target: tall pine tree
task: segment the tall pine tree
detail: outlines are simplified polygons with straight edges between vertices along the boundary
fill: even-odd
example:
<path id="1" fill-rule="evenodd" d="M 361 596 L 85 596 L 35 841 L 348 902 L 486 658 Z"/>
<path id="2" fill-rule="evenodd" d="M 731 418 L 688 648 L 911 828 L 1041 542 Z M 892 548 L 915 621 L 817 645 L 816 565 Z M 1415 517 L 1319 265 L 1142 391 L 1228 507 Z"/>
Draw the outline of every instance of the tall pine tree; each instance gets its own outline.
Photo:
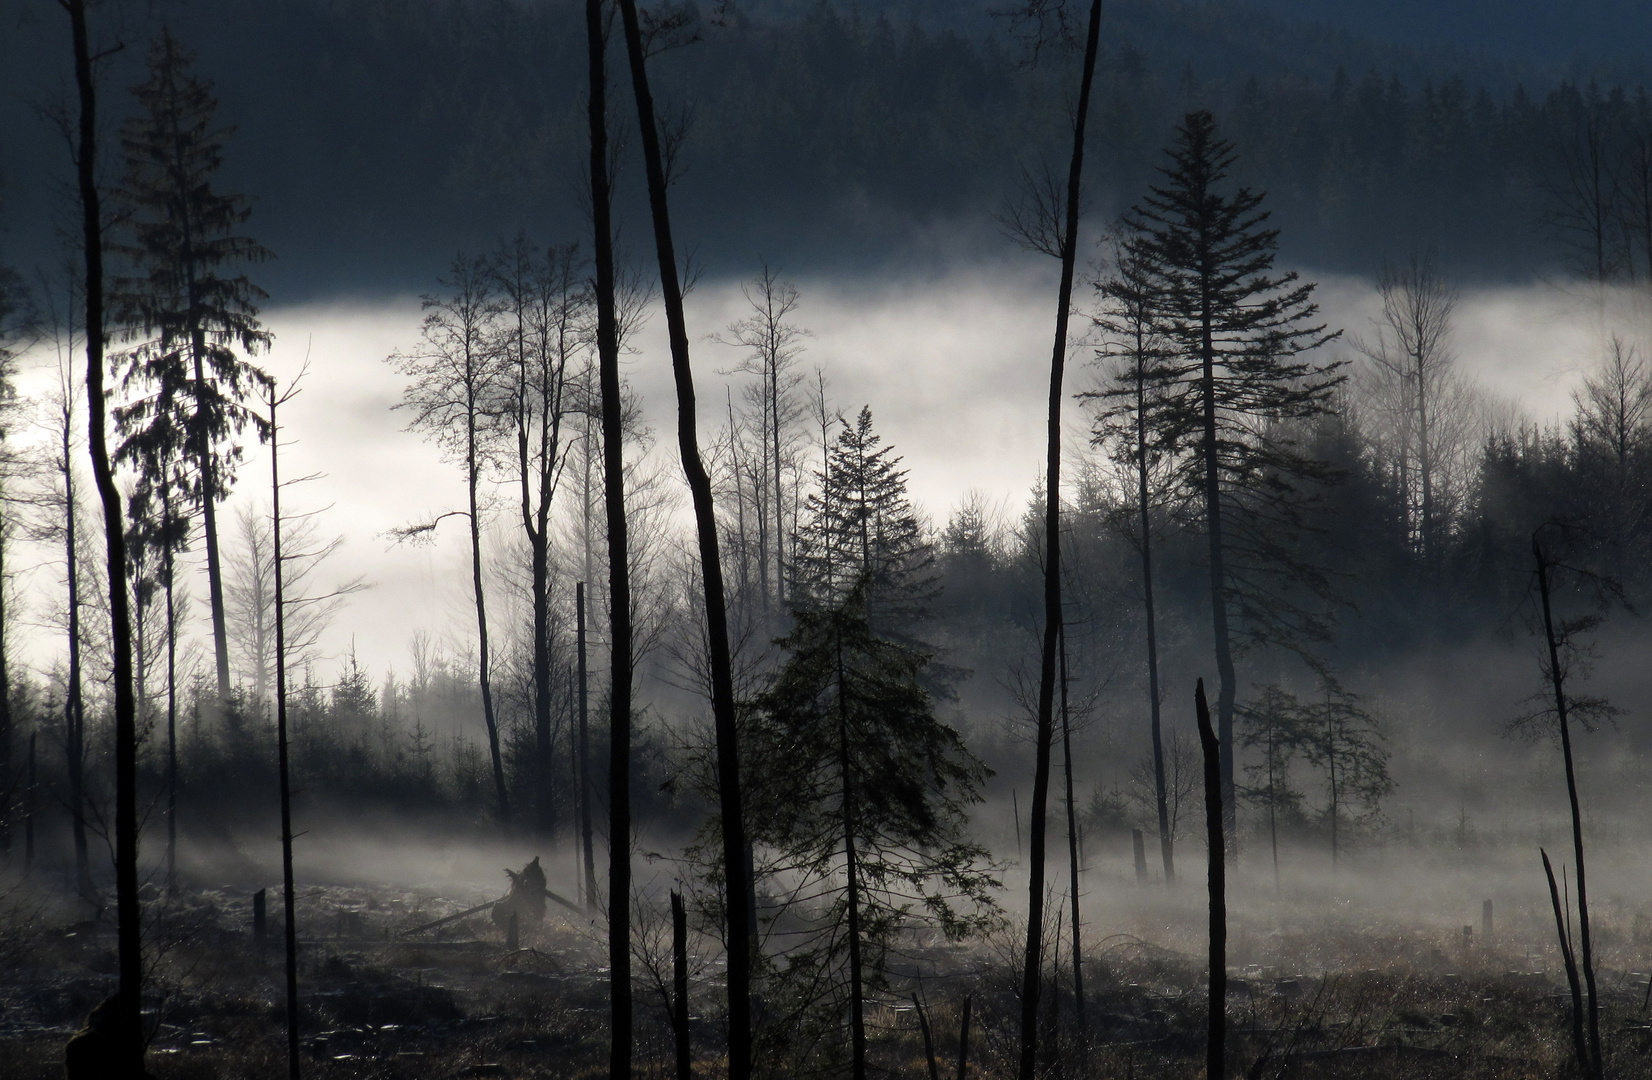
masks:
<path id="1" fill-rule="evenodd" d="M 1167 377 L 1167 390 L 1178 405 L 1167 417 L 1167 441 L 1191 448 L 1182 459 L 1180 480 L 1202 511 L 1207 540 L 1213 644 L 1219 681 L 1217 727 L 1225 834 L 1231 844 L 1235 809 L 1234 734 L 1236 647 L 1265 643 L 1299 647 L 1330 632 L 1318 608 L 1329 592 L 1324 573 L 1301 558 L 1293 541 L 1305 523 L 1301 483 L 1334 479 L 1328 467 L 1303 453 L 1292 436 L 1297 423 L 1330 411 L 1337 364 L 1315 365 L 1302 356 L 1336 337 L 1317 322 L 1312 283 L 1300 282 L 1295 272 L 1275 273 L 1278 230 L 1268 228 L 1262 193 L 1243 187 L 1228 192 L 1225 182 L 1237 156 L 1232 144 L 1220 138 L 1209 112 L 1189 113 L 1175 133 L 1163 179 L 1127 216 L 1126 255 L 1154 268 L 1157 320 L 1182 360 Z M 1304 585 L 1314 597 L 1307 605 L 1293 598 Z"/>
<path id="2" fill-rule="evenodd" d="M 229 696 L 229 660 L 216 506 L 227 496 L 243 453 L 236 439 L 249 424 L 262 439 L 265 421 L 247 405 L 269 378 L 246 358 L 268 347 L 271 337 L 258 322 L 256 303 L 266 295 L 243 274 L 229 274 L 226 268 L 270 258 L 270 252 L 237 230 L 251 214 L 245 198 L 212 190 L 229 131 L 215 126 L 216 101 L 211 85 L 190 73 L 194 57 L 164 29 L 147 54 L 148 78 L 132 90 L 141 108 L 122 129 L 125 170 L 121 193 L 129 239 L 119 248 L 135 272 L 117 282 L 112 308 L 132 342 L 125 381 L 139 396 L 115 414 L 122 437 L 118 457 L 137 464 L 145 475 L 170 475 L 170 463 L 181 456 L 190 463 L 191 496 L 202 512 L 218 699 Z"/>

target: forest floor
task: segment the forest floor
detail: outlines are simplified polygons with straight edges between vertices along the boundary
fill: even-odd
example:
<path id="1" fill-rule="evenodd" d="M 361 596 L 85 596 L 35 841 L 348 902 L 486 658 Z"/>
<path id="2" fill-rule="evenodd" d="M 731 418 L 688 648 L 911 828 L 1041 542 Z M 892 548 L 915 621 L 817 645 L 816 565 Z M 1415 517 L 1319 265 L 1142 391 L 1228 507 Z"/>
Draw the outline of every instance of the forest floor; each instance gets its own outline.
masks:
<path id="1" fill-rule="evenodd" d="M 607 1074 L 607 972 L 600 920 L 555 907 L 510 950 L 486 912 L 415 935 L 406 931 L 487 898 L 419 888 L 301 886 L 299 912 L 303 1074 L 314 1078 L 595 1077 Z M 1316 1077 L 1559 1077 L 1569 1071 L 1568 991 L 1555 957 L 1513 930 L 1487 947 L 1483 934 L 1398 931 L 1391 926 L 1276 920 L 1235 925 L 1228 1004 L 1232 1075 L 1258 1078 Z M 150 899 L 145 940 L 154 992 L 147 1008 L 150 1071 L 160 1080 L 285 1077 L 280 901 L 269 903 L 269 939 L 261 948 L 253 939 L 251 897 L 245 890 L 196 890 Z M 1084 953 L 1084 1015 L 1079 1021 L 1067 955 L 1058 963 L 1047 999 L 1046 1065 L 1052 1078 L 1202 1076 L 1206 1025 L 1204 963 L 1191 927 L 1149 940 L 1156 905 L 1144 902 L 1127 915 L 1128 933 L 1095 932 Z M 962 1002 L 971 1001 L 970 1079 L 1014 1076 L 1018 1019 L 1013 926 L 997 938 L 964 948 L 915 941 L 899 976 L 868 1007 L 873 1073 L 921 1080 L 930 1073 L 913 993 L 926 1002 L 939 1076 L 956 1077 Z M 12 893 L 0 939 L 0 1075 L 10 1080 L 59 1079 L 64 1044 L 91 1008 L 116 988 L 114 938 L 107 920 L 72 919 L 75 909 L 20 890 Z M 1608 966 L 1622 955 L 1608 949 L 1599 976 L 1608 1076 L 1652 1076 L 1652 1015 L 1644 1009 L 1647 975 Z M 661 921 L 638 908 L 637 1076 L 672 1077 L 672 1046 L 660 976 L 669 982 Z M 716 1078 L 720 976 L 715 961 L 696 961 L 691 1001 L 695 1076 Z"/>

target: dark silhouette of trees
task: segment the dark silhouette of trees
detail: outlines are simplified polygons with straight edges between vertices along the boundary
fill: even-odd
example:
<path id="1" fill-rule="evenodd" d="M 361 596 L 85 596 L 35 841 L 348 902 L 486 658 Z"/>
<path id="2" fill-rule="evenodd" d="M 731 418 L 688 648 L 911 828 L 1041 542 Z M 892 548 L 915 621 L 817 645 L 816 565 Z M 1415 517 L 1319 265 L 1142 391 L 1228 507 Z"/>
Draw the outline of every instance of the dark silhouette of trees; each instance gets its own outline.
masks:
<path id="1" fill-rule="evenodd" d="M 1176 450 L 1162 441 L 1175 430 L 1168 413 L 1172 403 L 1165 391 L 1176 378 L 1175 357 L 1158 321 L 1157 269 L 1142 246 L 1114 242 L 1112 272 L 1095 283 L 1102 305 L 1093 322 L 1110 339 L 1101 354 L 1116 359 L 1107 387 L 1088 396 L 1102 405 L 1091 435 L 1093 444 L 1107 446 L 1133 476 L 1136 500 L 1134 541 L 1140 553 L 1155 805 L 1162 860 L 1167 884 L 1175 883 L 1174 846 L 1166 776 L 1159 687 L 1158 616 L 1154 595 L 1153 518 L 1167 466 Z"/>
<path id="2" fill-rule="evenodd" d="M 1204 777 L 1203 791 L 1207 837 L 1208 891 L 1208 1022 L 1206 1080 L 1226 1080 L 1226 894 L 1225 823 L 1230 819 L 1221 770 L 1222 745 L 1212 725 L 1202 677 L 1196 684 L 1195 706 Z"/>
<path id="3" fill-rule="evenodd" d="M 1577 960 L 1584 984 L 1582 1027 L 1586 1029 L 1587 1047 L 1579 1040 L 1579 1065 L 1586 1076 L 1600 1078 L 1604 1073 L 1583 832 L 1583 824 L 1572 742 L 1572 723 L 1580 723 L 1587 732 L 1619 712 L 1602 698 L 1579 695 L 1567 682 L 1588 676 L 1592 661 L 1587 636 L 1604 622 L 1605 604 L 1618 593 L 1615 584 L 1570 567 L 1552 554 L 1539 527 L 1530 540 L 1535 569 L 1536 600 L 1544 647 L 1540 665 L 1548 697 L 1534 696 L 1535 709 L 1516 723 L 1534 734 L 1552 728 L 1562 753 L 1574 852 L 1579 927 Z M 1578 614 L 1557 618 L 1554 612 L 1560 574 L 1568 578 L 1569 590 L 1583 601 Z M 1574 981 L 1574 1027 L 1578 1026 L 1577 991 Z"/>
<path id="4" fill-rule="evenodd" d="M 752 488 L 758 521 L 757 537 L 758 573 L 764 613 L 784 605 L 788 596 L 786 541 L 788 531 L 786 491 L 783 480 L 786 470 L 796 467 L 791 460 L 792 427 L 803 413 L 795 393 L 803 378 L 795 371 L 807 331 L 790 321 L 799 303 L 799 291 L 765 263 L 758 277 L 741 287 L 753 314 L 729 325 L 717 341 L 746 351 L 736 370 L 758 377 L 749 397 L 759 410 L 760 452 Z M 770 588 L 770 561 L 772 556 L 774 587 Z"/>
<path id="5" fill-rule="evenodd" d="M 907 497 L 906 471 L 900 467 L 901 459 L 874 431 L 870 407 L 863 407 L 853 423 L 840 417 L 838 434 L 831 445 L 823 472 L 817 473 L 817 489 L 805 501 L 793 553 L 793 607 L 803 609 L 840 607 L 852 592 L 862 590 L 868 617 L 881 635 L 910 640 L 917 624 L 929 615 L 938 590 L 932 548 Z"/>
<path id="6" fill-rule="evenodd" d="M 1010 224 L 1030 246 L 1058 258 L 1061 266 L 1048 398 L 1046 471 L 1044 475 L 1043 598 L 1039 685 L 1036 712 L 1034 781 L 1030 807 L 1029 907 L 1021 995 L 1019 1079 L 1032 1080 L 1036 1071 L 1042 964 L 1048 788 L 1054 725 L 1058 643 L 1063 623 L 1060 507 L 1061 497 L 1062 412 L 1066 356 L 1076 263 L 1086 136 L 1098 50 L 1102 2 L 1091 0 L 1072 129 L 1071 153 L 1064 191 L 1053 180 L 1035 192 L 1028 216 L 1012 216 Z M 1073 37 L 1066 0 L 1030 0 L 1012 13 L 1018 25 L 1031 28 L 1034 52 L 1052 40 L 1067 44 Z"/>
<path id="7" fill-rule="evenodd" d="M 1241 795 L 1266 808 L 1270 846 L 1276 891 L 1279 886 L 1278 823 L 1283 814 L 1290 822 L 1303 819 L 1302 793 L 1291 785 L 1290 767 L 1301 751 L 1306 738 L 1306 723 L 1299 701 L 1278 682 L 1259 687 L 1256 698 L 1237 707 L 1241 725 L 1238 735 L 1240 745 L 1260 753 L 1260 758 L 1244 769 L 1252 783 L 1242 788 Z"/>
<path id="8" fill-rule="evenodd" d="M 1235 806 L 1233 724 L 1236 690 L 1235 639 L 1296 647 L 1329 633 L 1322 615 L 1289 599 L 1286 588 L 1304 585 L 1322 601 L 1329 592 L 1322 572 L 1298 558 L 1290 543 L 1303 524 L 1299 483 L 1334 479 L 1325 466 L 1301 453 L 1288 423 L 1327 414 L 1337 365 L 1317 366 L 1299 357 L 1337 336 L 1314 323 L 1313 284 L 1272 271 L 1279 231 L 1267 227 L 1262 194 L 1243 187 L 1229 195 L 1220 189 L 1236 157 L 1233 146 L 1219 137 L 1209 112 L 1189 113 L 1177 130 L 1163 179 L 1127 216 L 1127 250 L 1155 269 L 1158 317 L 1182 360 L 1174 388 L 1177 405 L 1171 439 L 1194 448 L 1181 462 L 1180 481 L 1201 503 L 1206 536 L 1213 639 L 1219 678 L 1218 721 L 1229 841 Z"/>
<path id="9" fill-rule="evenodd" d="M 84 0 L 58 0 L 70 20 L 78 109 L 73 155 L 77 173 L 84 275 L 86 370 L 89 439 L 94 478 L 103 508 L 113 653 L 116 914 L 119 991 L 116 1009 L 115 1038 L 123 1071 L 133 1077 L 143 1076 L 144 1040 L 141 1019 L 143 968 L 138 870 L 138 826 L 136 796 L 137 732 L 122 500 L 115 483 L 108 441 L 105 390 L 105 283 L 102 203 L 97 181 L 97 122 L 94 62 Z"/>
<path id="10" fill-rule="evenodd" d="M 532 618 L 533 711 L 535 742 L 535 825 L 543 837 L 554 830 L 552 720 L 553 700 L 557 695 L 552 686 L 552 633 L 550 607 L 551 511 L 564 463 L 563 423 L 570 409 L 570 366 L 585 348 L 588 296 L 578 251 L 572 246 L 553 247 L 541 257 L 532 251 L 521 234 L 497 255 L 494 271 L 501 300 L 499 356 L 499 408 L 519 496 L 520 522 L 529 547 Z"/>
<path id="11" fill-rule="evenodd" d="M 638 117 L 657 258 L 677 395 L 679 453 L 692 496 L 703 586 L 717 756 L 718 798 L 726 890 L 729 1019 L 728 1080 L 748 1080 L 751 1069 L 750 947 L 746 855 L 746 827 L 742 806 L 732 666 L 718 531 L 709 477 L 700 458 L 693 380 L 680 279 L 667 201 L 668 170 L 647 73 L 643 29 L 634 0 L 618 0 Z M 612 880 L 610 945 L 615 971 L 629 966 L 628 911 L 629 868 L 623 877 Z M 628 1076 L 631 1058 L 630 1032 L 618 1026 L 631 1022 L 629 983 L 624 986 L 624 1002 L 616 979 L 611 1074 Z M 669 41 L 673 29 L 651 20 L 649 42 Z M 625 777 L 617 777 L 622 783 L 609 794 L 612 806 L 619 806 L 628 786 Z M 606 452 L 618 455 L 617 429 Z M 629 832 L 612 832 L 617 848 Z"/>
<path id="12" fill-rule="evenodd" d="M 277 413 L 279 405 L 291 400 L 297 393 L 296 382 L 281 394 L 272 384 L 267 391 L 269 441 L 271 465 L 271 517 L 274 624 L 275 711 L 277 723 L 278 779 L 283 886 L 284 970 L 288 1080 L 300 1080 L 296 913 L 293 856 L 293 843 L 286 674 L 287 663 L 285 554 L 283 548 L 281 497 L 282 485 L 279 469 L 280 430 Z"/>
<path id="13" fill-rule="evenodd" d="M 1376 814 L 1382 799 L 1392 792 L 1395 783 L 1389 773 L 1386 740 L 1377 716 L 1365 706 L 1358 695 L 1346 689 L 1334 676 L 1326 673 L 1320 675 L 1318 693 L 1312 703 L 1303 706 L 1303 754 L 1309 762 L 1325 772 L 1327 801 L 1325 815 L 1330 831 L 1330 844 L 1333 867 L 1339 859 L 1341 829 L 1348 806 L 1359 806 L 1367 815 Z"/>
<path id="14" fill-rule="evenodd" d="M 604 497 L 608 540 L 610 657 L 608 938 L 610 975 L 610 1075 L 630 1076 L 632 1060 L 632 1006 L 630 917 L 631 889 L 631 730 L 633 659 L 630 552 L 625 493 L 624 404 L 618 369 L 620 326 L 613 242 L 606 72 L 607 23 L 602 0 L 586 0 L 588 91 L 589 170 L 595 262 L 595 294 L 600 391 Z M 655 193 L 660 151 L 653 127 L 634 8 L 624 8 L 625 35 L 646 136 L 651 199 L 657 199 L 655 230 L 660 244 L 662 285 L 676 302 L 672 334 L 674 367 L 678 340 L 682 342 L 681 367 L 687 368 L 687 346 L 664 206 L 663 177 L 658 178 L 659 192 Z M 681 384 L 686 372 L 679 374 L 679 405 L 686 408 L 692 434 L 692 391 L 683 406 Z M 731 946 L 729 981 L 731 1000 L 738 979 Z M 736 1077 L 731 1036 L 730 1076 Z"/>
<path id="15" fill-rule="evenodd" d="M 915 926 L 931 925 L 955 941 L 992 924 L 997 914 L 990 890 L 998 885 L 980 866 L 988 853 L 967 838 L 967 812 L 989 771 L 967 750 L 958 732 L 938 718 L 920 677 L 929 654 L 878 635 L 867 608 L 867 579 L 863 576 L 836 605 L 796 611 L 794 631 L 778 642 L 787 659 L 753 702 L 748 728 L 747 771 L 770 778 L 752 785 L 771 797 L 752 802 L 753 839 L 781 851 L 789 871 L 809 883 L 799 891 L 826 905 L 823 912 L 790 912 L 808 928 L 807 937 L 786 951 L 780 976 L 786 1015 L 823 1033 L 838 1030 L 847 1005 L 851 1076 L 863 1080 L 867 1071 L 863 999 L 869 991 L 886 985 L 887 964 L 899 934 Z M 809 1045 L 813 1036 L 792 1033 L 798 1046 Z"/>
<path id="16" fill-rule="evenodd" d="M 1440 276 L 1433 252 L 1414 254 L 1400 266 L 1384 264 L 1376 282 L 1383 306 L 1371 340 L 1355 340 L 1355 347 L 1372 361 L 1379 383 L 1378 393 L 1395 426 L 1388 451 L 1394 458 L 1395 477 L 1418 555 L 1425 569 L 1436 567 L 1444 539 L 1439 477 L 1441 461 L 1454 450 L 1451 390 L 1454 361 L 1448 342 L 1458 293 Z"/>
<path id="17" fill-rule="evenodd" d="M 482 569 L 480 484 L 485 463 L 487 424 L 502 373 L 490 340 L 491 324 L 498 309 L 491 270 L 484 259 L 462 255 L 454 258 L 447 276 L 440 282 L 445 294 L 423 296 L 422 345 L 412 353 L 394 353 L 387 361 L 410 380 L 399 406 L 413 412 L 408 428 L 425 433 L 464 468 L 467 497 L 466 510 L 449 512 L 396 531 L 407 540 L 428 537 L 445 516 L 462 516 L 468 519 L 471 554 L 472 586 L 478 633 L 478 676 L 495 785 L 496 811 L 502 821 L 508 821 L 511 811 L 505 776 L 491 679 L 489 637 Z"/>
<path id="18" fill-rule="evenodd" d="M 262 420 L 247 405 L 268 377 L 235 351 L 254 354 L 268 346 L 271 336 L 259 326 L 256 303 L 266 295 L 244 275 L 225 276 L 224 266 L 269 259 L 269 251 L 236 231 L 251 215 L 244 197 L 215 193 L 211 183 L 221 165 L 226 131 L 213 128 L 216 105 L 211 86 L 189 73 L 193 57 L 164 29 L 148 50 L 148 79 L 132 90 L 142 109 L 122 129 L 125 170 L 121 193 L 130 240 L 119 248 L 137 273 L 117 282 L 111 312 L 140 343 L 131 350 L 125 383 L 152 391 L 117 412 L 122 437 L 119 458 L 162 467 L 180 453 L 192 462 L 193 496 L 201 507 L 219 698 L 227 698 L 231 683 L 216 505 L 228 495 L 242 451 L 234 440 L 248 424 L 263 438 Z"/>

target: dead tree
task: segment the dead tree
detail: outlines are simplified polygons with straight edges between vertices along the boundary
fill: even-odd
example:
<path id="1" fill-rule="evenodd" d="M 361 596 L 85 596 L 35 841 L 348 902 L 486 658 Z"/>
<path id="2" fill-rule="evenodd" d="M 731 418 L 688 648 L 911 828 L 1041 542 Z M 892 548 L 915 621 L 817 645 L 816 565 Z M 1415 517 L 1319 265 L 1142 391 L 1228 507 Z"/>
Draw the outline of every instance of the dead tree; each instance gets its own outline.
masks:
<path id="1" fill-rule="evenodd" d="M 1568 911 L 1563 907 L 1561 895 L 1546 851 L 1539 848 L 1544 868 L 1557 929 L 1557 936 L 1570 994 L 1571 1031 L 1574 1053 L 1581 1075 L 1592 1076 L 1589 1048 L 1585 1037 L 1584 1006 L 1576 958 L 1572 943 Z"/>
<path id="2" fill-rule="evenodd" d="M 1092 0 L 1082 63 L 1079 93 L 1073 121 L 1073 143 L 1063 207 L 1063 224 L 1057 234 L 1061 271 L 1051 365 L 1048 405 L 1044 530 L 1044 624 L 1042 634 L 1034 777 L 1030 820 L 1029 913 L 1022 978 L 1019 1079 L 1033 1080 L 1037 1065 L 1039 1001 L 1041 986 L 1048 789 L 1051 760 L 1058 637 L 1063 616 L 1061 596 L 1060 515 L 1061 418 L 1068 333 L 1076 259 L 1086 129 L 1099 40 L 1102 0 Z M 1027 14 L 1036 16 L 1046 4 L 1031 3 Z"/>
<path id="3" fill-rule="evenodd" d="M 471 555 L 472 587 L 478 634 L 478 678 L 494 776 L 497 811 L 501 821 L 508 821 L 511 813 L 491 684 L 489 636 L 481 550 L 481 510 L 479 490 L 484 459 L 484 427 L 500 373 L 487 339 L 489 326 L 497 307 L 487 266 L 482 260 L 461 255 L 455 259 L 443 284 L 450 291 L 448 296 L 424 296 L 423 348 L 411 354 L 395 353 L 387 360 L 411 380 L 398 407 L 413 410 L 410 429 L 428 431 L 447 452 L 458 458 L 465 471 L 467 500 L 465 511 L 451 511 L 392 532 L 397 538 L 412 540 L 428 538 L 443 518 L 456 515 L 468 518 Z"/>
<path id="4" fill-rule="evenodd" d="M 1069 681 L 1065 627 L 1064 623 L 1060 631 L 1059 660 L 1061 733 L 1063 747 L 1069 869 L 1069 884 L 1072 908 L 1071 943 L 1076 1016 L 1081 1030 L 1084 1024 L 1085 1002 L 1083 985 L 1079 878 L 1080 874 L 1080 840 L 1078 828 L 1071 737 L 1071 722 L 1069 704 Z"/>
<path id="5" fill-rule="evenodd" d="M 1207 1080 L 1223 1080 L 1225 1069 L 1226 934 L 1224 833 L 1225 812 L 1220 757 L 1221 747 L 1212 725 L 1203 683 L 1201 678 L 1196 685 L 1195 706 L 1204 767 L 1204 788 L 1208 849 L 1209 932 L 1209 974 L 1207 1054 Z"/>
<path id="6" fill-rule="evenodd" d="M 610 655 L 609 870 L 610 1076 L 623 1078 L 631 1075 L 632 1041 L 632 1003 L 630 939 L 630 736 L 633 654 L 629 551 L 624 484 L 623 437 L 624 406 L 618 368 L 619 338 L 613 246 L 606 93 L 606 30 L 602 0 L 586 0 L 591 203 L 594 235 L 595 280 L 604 488 L 608 538 Z"/>
<path id="7" fill-rule="evenodd" d="M 1550 572 L 1555 566 L 1535 532 L 1532 543 L 1548 661 L 1545 674 L 1552 688 L 1556 721 L 1562 753 L 1570 810 L 1578 895 L 1579 939 L 1581 968 L 1587 994 L 1586 1007 L 1588 1054 L 1583 1063 L 1586 1075 L 1598 1078 L 1603 1075 L 1597 990 L 1593 960 L 1580 804 L 1575 774 L 1565 682 L 1569 672 L 1561 657 L 1562 643 L 1580 631 L 1596 624 L 1598 617 L 1588 617 L 1557 627 L 1552 615 Z"/>
<path id="8" fill-rule="evenodd" d="M 131 622 L 126 585 L 126 553 L 121 496 L 115 484 L 107 436 L 103 237 L 103 221 L 96 163 L 97 134 L 96 85 L 84 0 L 58 0 L 70 20 L 79 111 L 75 154 L 83 241 L 88 427 L 94 480 L 103 505 L 112 638 L 115 739 L 115 857 L 119 997 L 116 1029 L 121 1057 L 129 1075 L 143 1076 L 144 1041 L 141 1026 L 142 961 L 138 864 L 138 824 L 136 800 L 137 729 L 133 680 Z"/>
<path id="9" fill-rule="evenodd" d="M 296 393 L 296 385 L 281 396 L 270 387 L 268 401 L 271 472 L 274 584 L 276 709 L 284 916 L 284 962 L 288 1068 L 289 1080 L 300 1080 L 298 1027 L 297 952 L 288 721 L 286 697 L 286 654 L 284 568 L 282 544 L 281 482 L 279 473 L 277 407 Z"/>
<path id="10" fill-rule="evenodd" d="M 717 776 L 726 901 L 729 1005 L 728 1080 L 747 1080 L 751 1072 L 750 939 L 749 928 L 745 827 L 742 806 L 732 668 L 718 531 L 709 478 L 699 453 L 694 387 L 681 285 L 668 208 L 666 162 L 648 78 L 642 29 L 635 0 L 619 0 L 642 146 L 660 280 L 677 395 L 679 453 L 692 495 L 704 593 L 717 759 Z M 610 1068 L 613 1076 L 627 1076 L 630 1065 L 629 1032 L 621 1056 L 618 1031 Z M 625 918 L 625 897 L 610 900 Z M 617 433 L 609 454 L 617 454 Z"/>

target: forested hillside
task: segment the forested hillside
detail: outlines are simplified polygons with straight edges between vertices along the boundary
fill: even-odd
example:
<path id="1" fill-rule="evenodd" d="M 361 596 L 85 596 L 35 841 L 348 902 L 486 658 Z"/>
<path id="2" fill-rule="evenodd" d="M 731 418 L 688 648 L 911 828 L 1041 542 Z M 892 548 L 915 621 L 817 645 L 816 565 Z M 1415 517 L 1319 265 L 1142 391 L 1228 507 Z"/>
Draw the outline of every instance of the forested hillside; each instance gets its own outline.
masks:
<path id="1" fill-rule="evenodd" d="M 1152 174 L 1163 131 L 1190 107 L 1210 107 L 1245 149 L 1254 182 L 1272 193 L 1289 258 L 1327 270 L 1366 273 L 1383 257 L 1431 244 L 1454 273 L 1513 282 L 1555 269 L 1567 255 L 1548 219 L 1569 143 L 1596 113 L 1630 126 L 1647 123 L 1637 70 L 1559 69 L 1473 49 L 1423 49 L 1234 4 L 1126 3 L 1109 7 L 1114 26 L 1099 61 L 1093 163 L 1087 183 L 1098 221 L 1121 209 Z M 414 289 L 457 248 L 522 227 L 570 237 L 578 231 L 579 14 L 570 4 L 230 3 L 188 9 L 191 45 L 200 51 L 238 133 L 226 176 L 255 197 L 265 240 L 282 257 L 266 275 L 281 299 Z M 991 217 L 1022 176 L 1056 154 L 1068 90 L 1059 67 L 1030 68 L 1002 20 L 882 17 L 872 5 L 799 4 L 703 24 L 701 43 L 660 57 L 660 80 L 691 125 L 675 189 L 685 236 L 714 273 L 761 255 L 801 268 L 875 265 L 991 249 L 1001 242 Z M 59 161 L 59 135 L 35 111 L 60 92 L 41 41 L 53 24 L 24 9 L 0 44 L 14 93 L 0 107 L 0 227 L 13 263 L 36 264 L 50 253 L 62 173 L 28 166 Z M 621 155 L 622 205 L 638 206 L 639 167 Z M 113 87 L 132 81 L 131 57 L 116 57 L 105 75 Z M 130 24 L 133 37 L 169 15 L 160 9 Z"/>

